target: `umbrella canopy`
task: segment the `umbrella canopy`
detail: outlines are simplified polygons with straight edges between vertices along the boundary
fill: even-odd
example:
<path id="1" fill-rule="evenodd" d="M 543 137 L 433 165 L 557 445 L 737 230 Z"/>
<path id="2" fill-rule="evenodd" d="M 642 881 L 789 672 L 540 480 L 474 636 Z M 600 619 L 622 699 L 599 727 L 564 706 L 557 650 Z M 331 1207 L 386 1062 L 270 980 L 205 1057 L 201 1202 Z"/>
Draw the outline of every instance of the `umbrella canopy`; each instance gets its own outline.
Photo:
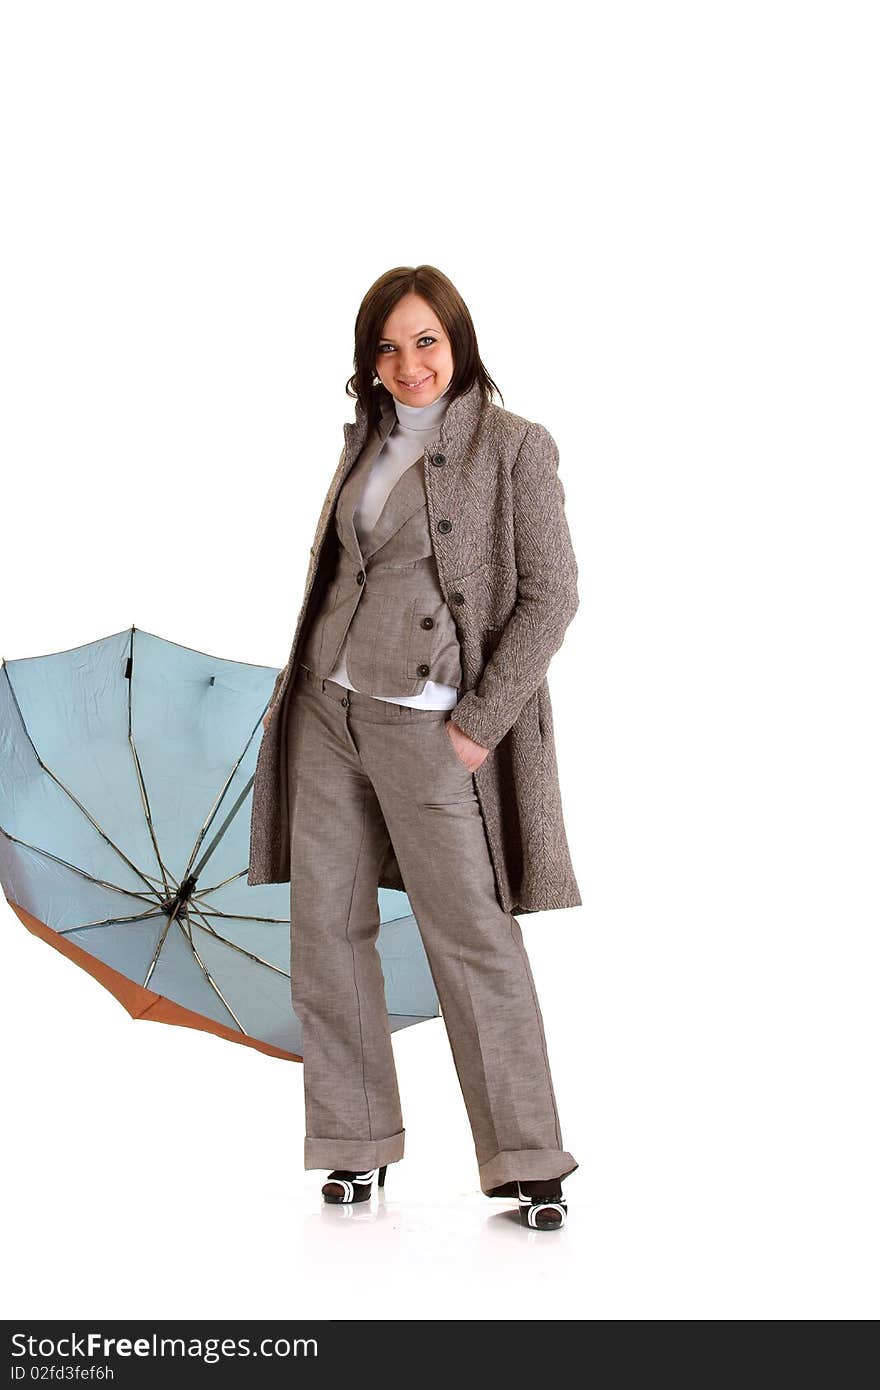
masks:
<path id="1" fill-rule="evenodd" d="M 24 926 L 96 977 L 137 1018 L 195 1027 L 280 1057 L 301 1061 L 301 1029 L 290 994 L 290 884 L 247 885 L 251 793 L 262 725 L 277 670 L 207 655 L 134 628 L 64 652 L 3 662 L 0 680 L 0 878 L 5 896 Z M 407 894 L 377 887 L 380 921 L 378 941 L 392 1031 L 439 1016 L 438 998 Z"/>

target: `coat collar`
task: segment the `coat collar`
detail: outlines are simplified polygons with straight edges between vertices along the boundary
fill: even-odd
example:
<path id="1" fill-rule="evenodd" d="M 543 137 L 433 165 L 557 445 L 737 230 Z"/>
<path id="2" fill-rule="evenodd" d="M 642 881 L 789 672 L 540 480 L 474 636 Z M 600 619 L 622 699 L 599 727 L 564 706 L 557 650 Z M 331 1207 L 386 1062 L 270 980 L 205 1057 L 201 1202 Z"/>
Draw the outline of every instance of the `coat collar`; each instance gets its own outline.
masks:
<path id="1" fill-rule="evenodd" d="M 485 402 L 479 381 L 475 381 L 468 389 L 451 400 L 444 414 L 433 451 L 446 453 L 450 463 L 454 465 L 467 449 L 478 425 Z M 355 401 L 355 421 L 344 424 L 346 451 L 350 462 L 362 446 L 367 434 L 367 412 L 359 400 Z M 381 396 L 380 407 L 379 436 L 383 441 L 393 426 L 396 416 L 393 398 L 384 386 L 378 386 Z"/>

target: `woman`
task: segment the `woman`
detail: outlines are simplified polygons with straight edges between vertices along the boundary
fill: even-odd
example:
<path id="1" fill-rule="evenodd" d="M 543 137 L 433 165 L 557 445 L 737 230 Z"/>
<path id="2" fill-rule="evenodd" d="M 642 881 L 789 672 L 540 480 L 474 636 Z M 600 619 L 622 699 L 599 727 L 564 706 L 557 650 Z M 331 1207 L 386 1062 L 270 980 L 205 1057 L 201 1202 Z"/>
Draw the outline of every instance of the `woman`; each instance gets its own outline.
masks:
<path id="1" fill-rule="evenodd" d="M 404 1134 L 379 955 L 378 886 L 406 889 L 422 936 L 470 1120 L 484 1194 L 517 1198 L 523 1223 L 536 1229 L 558 1229 L 568 1213 L 560 1181 L 579 1166 L 562 1144 L 540 1009 L 519 925 L 512 914 L 579 905 L 562 816 L 546 670 L 578 605 L 577 568 L 565 517 L 556 446 L 546 429 L 494 404 L 468 309 L 452 283 L 434 266 L 389 270 L 365 295 L 355 326 L 355 372 L 347 385 L 357 410 L 318 524 L 292 651 L 272 693 L 255 775 L 248 883 L 291 882 L 291 991 L 302 1029 L 306 1123 L 305 1167 L 332 1169 L 322 1191 L 328 1203 L 367 1201 L 374 1175 L 404 1156 Z"/>

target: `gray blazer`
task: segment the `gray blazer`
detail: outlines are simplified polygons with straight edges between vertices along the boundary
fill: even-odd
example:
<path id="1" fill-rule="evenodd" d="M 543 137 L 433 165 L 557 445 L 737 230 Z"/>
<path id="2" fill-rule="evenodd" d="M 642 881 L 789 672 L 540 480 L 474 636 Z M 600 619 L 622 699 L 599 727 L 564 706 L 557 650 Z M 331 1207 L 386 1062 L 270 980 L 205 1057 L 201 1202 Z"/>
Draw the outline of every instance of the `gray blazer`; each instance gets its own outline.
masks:
<path id="1" fill-rule="evenodd" d="M 582 902 L 572 867 L 561 802 L 547 669 L 578 606 L 578 571 L 566 517 L 555 442 L 546 428 L 484 400 L 477 383 L 448 404 L 438 437 L 423 464 L 432 543 L 442 592 L 458 626 L 463 681 L 461 697 L 449 716 L 473 739 L 492 751 L 474 774 L 501 903 L 506 911 L 524 913 L 577 906 Z M 287 790 L 286 705 L 306 632 L 335 570 L 338 536 L 331 522 L 340 490 L 367 437 L 366 412 L 356 401 L 354 423 L 344 424 L 345 443 L 319 518 L 311 551 L 304 593 L 288 660 L 279 674 L 270 704 L 274 713 L 261 741 L 253 790 L 248 884 L 289 882 L 290 856 Z M 405 889 L 392 848 L 379 877 L 379 886 Z M 382 386 L 384 418 L 395 407 Z"/>
<path id="2" fill-rule="evenodd" d="M 422 693 L 428 680 L 461 691 L 460 650 L 456 626 L 439 584 L 427 507 L 423 457 L 413 461 L 390 490 L 368 540 L 362 543 L 353 520 L 378 454 L 397 419 L 392 410 L 365 444 L 342 485 L 335 511 L 337 565 L 319 610 L 311 624 L 298 660 L 322 678 L 332 676 L 344 643 L 348 678 L 356 690 L 369 696 L 416 696 Z"/>

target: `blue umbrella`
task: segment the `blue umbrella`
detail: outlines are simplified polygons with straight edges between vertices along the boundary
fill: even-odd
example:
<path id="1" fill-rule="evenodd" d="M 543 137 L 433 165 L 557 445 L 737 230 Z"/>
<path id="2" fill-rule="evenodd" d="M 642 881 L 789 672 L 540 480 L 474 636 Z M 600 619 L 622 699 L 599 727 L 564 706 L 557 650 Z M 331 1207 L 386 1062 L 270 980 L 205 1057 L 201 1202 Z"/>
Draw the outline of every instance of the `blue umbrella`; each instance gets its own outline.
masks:
<path id="1" fill-rule="evenodd" d="M 67 651 L 3 662 L 0 683 L 0 884 L 22 924 L 96 977 L 135 1017 L 195 1027 L 291 1060 L 301 1061 L 301 1029 L 290 995 L 290 884 L 247 885 L 251 793 L 262 724 L 277 672 L 271 668 L 220 659 L 133 628 Z M 438 998 L 407 894 L 377 887 L 380 921 L 378 941 L 392 1031 L 439 1016 Z"/>

